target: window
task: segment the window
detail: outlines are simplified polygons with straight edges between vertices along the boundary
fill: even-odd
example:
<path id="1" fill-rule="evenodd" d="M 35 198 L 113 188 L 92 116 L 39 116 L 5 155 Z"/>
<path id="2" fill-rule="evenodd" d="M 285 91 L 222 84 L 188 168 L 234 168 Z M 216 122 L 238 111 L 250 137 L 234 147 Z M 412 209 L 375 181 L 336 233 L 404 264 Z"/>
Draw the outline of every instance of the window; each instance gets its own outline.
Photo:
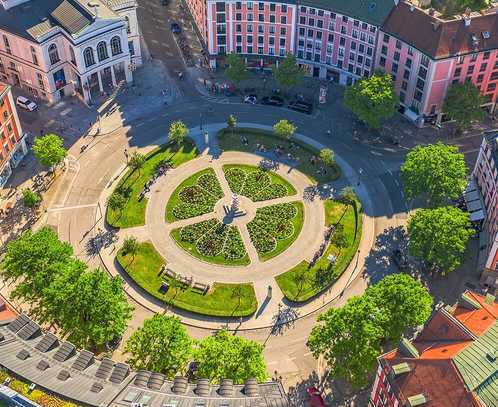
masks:
<path id="1" fill-rule="evenodd" d="M 282 24 L 286 24 L 286 16 L 281 16 L 280 19 L 280 23 Z"/>
<path id="2" fill-rule="evenodd" d="M 236 10 L 241 10 L 242 8 L 242 3 L 238 1 L 237 3 L 236 1 Z"/>
<path id="3" fill-rule="evenodd" d="M 252 24 L 248 24 L 247 27 L 247 31 L 248 33 L 252 33 L 253 32 L 253 28 Z"/>
<path id="4" fill-rule="evenodd" d="M 253 21 L 253 15 L 252 13 L 248 13 L 247 16 L 247 21 Z"/>
<path id="5" fill-rule="evenodd" d="M 396 51 L 397 52 L 394 52 L 393 58 L 395 61 L 399 61 L 400 59 L 400 53 Z"/>
<path id="6" fill-rule="evenodd" d="M 386 61 L 385 57 L 381 57 L 379 60 L 379 65 L 385 67 Z"/>
<path id="7" fill-rule="evenodd" d="M 71 62 L 75 65 L 77 65 L 74 50 L 71 46 L 69 46 L 70 56 Z"/>
<path id="8" fill-rule="evenodd" d="M 415 100 L 420 102 L 422 99 L 423 94 L 422 93 L 421 91 L 417 89 L 415 92 L 414 97 Z"/>
<path id="9" fill-rule="evenodd" d="M 345 44 L 345 39 L 344 37 L 340 37 L 340 42 L 338 43 L 342 46 L 346 45 Z"/>
<path id="10" fill-rule="evenodd" d="M 472 74 L 474 71 L 474 65 L 469 65 L 467 71 L 467 75 Z"/>
<path id="11" fill-rule="evenodd" d="M 299 23 L 303 25 L 306 25 L 306 18 L 305 16 L 301 16 L 300 19 Z"/>
<path id="12" fill-rule="evenodd" d="M 128 41 L 128 46 L 129 52 L 131 56 L 135 55 L 134 42 L 132 41 Z M 93 57 L 93 50 L 92 52 L 92 59 Z"/>
<path id="13" fill-rule="evenodd" d="M 423 80 L 419 78 L 418 80 L 417 78 L 417 82 L 416 87 L 422 91 L 423 90 L 425 85 L 425 81 L 423 81 Z"/>
<path id="14" fill-rule="evenodd" d="M 483 79 L 484 79 L 484 75 L 483 74 L 479 74 L 481 75 L 478 75 L 477 79 L 477 83 L 482 83 Z"/>
<path id="15" fill-rule="evenodd" d="M 352 64 L 348 64 L 348 71 L 352 73 L 353 73 L 354 69 L 354 66 Z"/>
<path id="16" fill-rule="evenodd" d="M 384 34 L 383 38 L 383 42 L 388 43 L 390 39 L 390 36 L 386 34 Z"/>
<path id="17" fill-rule="evenodd" d="M 464 56 L 460 56 L 459 58 L 458 56 L 457 63 L 458 64 L 462 64 L 464 61 L 465 56 L 464 58 Z"/>
<path id="18" fill-rule="evenodd" d="M 265 10 L 264 9 L 264 4 L 265 3 L 262 2 L 258 3 L 258 9 L 261 11 Z"/>
<path id="19" fill-rule="evenodd" d="M 423 79 L 425 79 L 427 75 L 427 69 L 421 66 L 419 70 L 419 71 L 418 75 Z"/>
<path id="20" fill-rule="evenodd" d="M 321 31 L 317 31 L 316 34 L 316 38 L 317 40 L 321 40 L 322 38 L 322 33 Z"/>
<path id="21" fill-rule="evenodd" d="M 324 15 L 324 10 L 320 9 L 318 11 L 318 16 L 323 17 Z"/>
<path id="22" fill-rule="evenodd" d="M 471 61 L 473 61 L 477 60 L 478 55 L 479 54 L 475 53 L 471 55 Z"/>
<path id="23" fill-rule="evenodd" d="M 367 50 L 367 54 L 368 56 L 372 56 L 373 54 L 373 49 L 370 47 L 368 47 Z"/>
<path id="24" fill-rule="evenodd" d="M 308 38 L 313 38 L 314 34 L 314 31 L 312 29 L 308 29 L 308 33 L 307 34 Z"/>
<path id="25" fill-rule="evenodd" d="M 264 22 L 264 14 L 259 14 L 258 17 L 258 21 L 263 22 Z"/>
<path id="26" fill-rule="evenodd" d="M 362 64 L 363 62 L 363 57 L 362 55 L 358 55 L 357 58 L 357 62 L 358 64 Z"/>
<path id="27" fill-rule="evenodd" d="M 275 53 L 275 48 L 273 47 L 269 47 L 269 55 L 274 55 Z"/>
<path id="28" fill-rule="evenodd" d="M 236 21 L 240 21 L 242 20 L 242 16 L 241 13 L 236 13 L 235 17 Z"/>
<path id="29" fill-rule="evenodd" d="M 269 37 L 269 45 L 273 46 L 275 43 L 275 37 Z"/>
<path id="30" fill-rule="evenodd" d="M 248 46 L 247 48 L 247 52 L 248 54 L 252 54 L 253 52 L 253 48 L 252 46 Z"/>
<path id="31" fill-rule="evenodd" d="M 365 61 L 365 65 L 366 67 L 370 67 L 371 63 L 371 60 L 368 58 L 366 58 Z"/>
<path id="32" fill-rule="evenodd" d="M 370 44 L 374 44 L 374 37 L 369 35 L 368 38 L 368 43 Z"/>
<path id="33" fill-rule="evenodd" d="M 360 40 L 362 41 L 366 41 L 366 34 L 364 32 L 360 32 Z"/>
<path id="34" fill-rule="evenodd" d="M 283 57 L 286 55 L 286 49 L 284 48 L 280 48 L 279 53 L 280 56 Z"/>
<path id="35" fill-rule="evenodd" d="M 130 34 L 131 32 L 130 21 L 128 16 L 125 16 L 126 28 L 127 33 Z"/>
<path id="36" fill-rule="evenodd" d="M 314 61 L 316 62 L 320 62 L 320 56 L 321 58 L 320 54 L 315 54 L 314 57 Z"/>
<path id="37" fill-rule="evenodd" d="M 3 39 L 6 50 L 6 51 L 8 54 L 12 54 L 9 41 L 7 36 L 5 35 L 3 35 Z"/>
<path id="38" fill-rule="evenodd" d="M 423 55 L 422 54 L 421 60 L 421 64 L 426 67 L 428 67 L 429 63 L 429 58 L 427 56 Z"/>
<path id="39" fill-rule="evenodd" d="M 478 71 L 483 72 L 487 69 L 487 63 L 482 63 L 480 67 L 480 70 Z"/>
<path id="40" fill-rule="evenodd" d="M 34 65 L 38 65 L 38 60 L 35 48 L 32 46 L 30 46 L 30 48 L 32 59 Z"/>
<path id="41" fill-rule="evenodd" d="M 335 31 L 335 23 L 333 22 L 329 22 L 328 30 L 329 29 L 331 31 Z"/>
<path id="42" fill-rule="evenodd" d="M 359 76 L 361 76 L 362 71 L 361 67 L 357 67 L 356 70 L 356 74 Z"/>
<path id="43" fill-rule="evenodd" d="M 323 28 L 323 20 L 317 20 L 317 27 L 319 28 Z"/>
<path id="44" fill-rule="evenodd" d="M 347 16 L 343 16 L 342 19 L 343 22 L 346 23 L 348 22 L 348 17 Z"/>
<path id="45" fill-rule="evenodd" d="M 97 46 L 97 53 L 99 61 L 102 61 L 108 58 L 108 52 L 106 43 L 103 41 L 101 41 Z"/>
<path id="46" fill-rule="evenodd" d="M 404 103 L 405 101 L 406 96 L 404 92 L 400 92 L 400 102 Z"/>
<path id="47" fill-rule="evenodd" d="M 258 44 L 264 44 L 264 37 L 260 36 L 258 38 Z"/>
<path id="48" fill-rule="evenodd" d="M 381 54 L 386 55 L 387 55 L 388 50 L 387 46 L 383 45 L 381 49 Z"/>
<path id="49" fill-rule="evenodd" d="M 352 41 L 350 45 L 351 50 L 356 50 L 356 44 L 357 46 L 356 42 Z"/>
<path id="50" fill-rule="evenodd" d="M 300 29 L 299 27 L 299 35 L 303 37 L 305 36 L 305 29 L 301 27 Z"/>
<path id="51" fill-rule="evenodd" d="M 358 20 L 354 20 L 353 23 L 353 24 L 355 27 L 359 27 L 359 21 Z"/>
<path id="52" fill-rule="evenodd" d="M 270 11 L 274 11 L 276 10 L 276 6 L 275 3 L 270 3 Z"/>
<path id="53" fill-rule="evenodd" d="M 263 54 L 263 47 L 258 47 L 258 54 Z"/>
<path id="54" fill-rule="evenodd" d="M 236 32 L 240 32 L 242 31 L 242 27 L 241 24 L 236 24 Z"/>
<path id="55" fill-rule="evenodd" d="M 412 66 L 412 60 L 409 58 L 407 58 L 405 62 L 405 66 L 410 69 Z"/>
<path id="56" fill-rule="evenodd" d="M 57 47 L 56 44 L 51 44 L 48 49 L 48 51 L 50 62 L 53 65 L 59 62 L 60 60 Z"/>
<path id="57" fill-rule="evenodd" d="M 262 25 L 258 25 L 258 33 L 264 33 L 264 26 Z"/>
<path id="58" fill-rule="evenodd" d="M 330 19 L 336 19 L 336 14 L 334 13 L 330 13 Z"/>
<path id="59" fill-rule="evenodd" d="M 306 59 L 311 61 L 312 59 L 312 54 L 311 52 L 307 52 L 306 55 Z"/>
<path id="60" fill-rule="evenodd" d="M 280 45 L 281 47 L 285 47 L 285 38 L 280 38 Z"/>
<path id="61" fill-rule="evenodd" d="M 483 56 L 483 60 L 485 60 L 489 59 L 490 55 L 490 51 L 485 51 L 487 52 L 484 52 Z"/>
<path id="62" fill-rule="evenodd" d="M 496 88 L 496 83 L 492 83 L 488 84 L 486 91 L 494 91 Z"/>
<path id="63" fill-rule="evenodd" d="M 239 54 L 243 53 L 242 52 L 242 47 L 240 46 L 236 46 L 236 52 Z"/>
<path id="64" fill-rule="evenodd" d="M 37 77 L 38 85 L 40 89 L 45 90 L 45 85 L 43 80 L 43 76 L 39 73 L 37 73 Z"/>
<path id="65" fill-rule="evenodd" d="M 313 18 L 309 18 L 308 21 L 308 25 L 310 26 L 314 26 L 315 20 Z"/>
<path id="66" fill-rule="evenodd" d="M 236 35 L 236 43 L 238 44 L 242 43 L 242 36 L 240 35 Z"/>
<path id="67" fill-rule="evenodd" d="M 253 3 L 251 2 L 247 2 L 247 8 L 248 10 L 252 10 L 253 8 Z"/>
<path id="68" fill-rule="evenodd" d="M 409 79 L 410 75 L 410 71 L 406 69 L 405 69 L 403 74 L 403 78 L 407 80 Z"/>
<path id="69" fill-rule="evenodd" d="M 347 32 L 347 30 L 345 26 L 341 26 L 341 34 L 346 34 Z"/>
<path id="70" fill-rule="evenodd" d="M 358 31 L 356 30 L 352 30 L 352 37 L 354 38 L 358 38 Z"/>
<path id="71" fill-rule="evenodd" d="M 315 15 L 316 11 L 314 8 L 310 8 L 309 11 L 310 14 Z"/>
<path id="72" fill-rule="evenodd" d="M 247 42 L 248 44 L 252 44 L 253 42 L 253 38 L 252 36 L 248 36 L 247 38 Z"/>
<path id="73" fill-rule="evenodd" d="M 405 81 L 402 81 L 401 85 L 401 89 L 405 90 L 406 92 L 408 85 L 409 84 Z"/>
<path id="74" fill-rule="evenodd" d="M 111 51 L 113 56 L 117 55 L 122 53 L 122 50 L 120 37 L 116 36 L 112 38 L 110 43 L 111 45 Z"/>
<path id="75" fill-rule="evenodd" d="M 225 10 L 225 6 L 224 2 L 217 2 L 216 5 L 216 11 L 219 12 L 224 12 Z"/>
<path id="76" fill-rule="evenodd" d="M 95 64 L 95 60 L 93 50 L 93 49 L 89 47 L 84 50 L 84 56 L 85 66 L 88 67 L 89 67 Z"/>
<path id="77" fill-rule="evenodd" d="M 286 34 L 286 27 L 281 27 L 280 30 L 280 34 L 283 36 L 287 35 Z"/>
<path id="78" fill-rule="evenodd" d="M 391 70 L 393 73 L 397 73 L 398 69 L 398 65 L 397 63 L 393 63 L 392 66 Z"/>
<path id="79" fill-rule="evenodd" d="M 350 52 L 349 57 L 350 61 L 355 61 L 355 54 Z"/>
<path id="80" fill-rule="evenodd" d="M 402 47 L 401 41 L 400 40 L 396 40 L 396 47 L 397 49 L 401 49 Z"/>
<path id="81" fill-rule="evenodd" d="M 287 11 L 287 5 L 283 4 L 281 6 L 281 11 L 282 13 L 286 13 Z"/>
<path id="82" fill-rule="evenodd" d="M 334 40 L 334 35 L 330 33 L 328 35 L 328 42 L 333 42 Z"/>

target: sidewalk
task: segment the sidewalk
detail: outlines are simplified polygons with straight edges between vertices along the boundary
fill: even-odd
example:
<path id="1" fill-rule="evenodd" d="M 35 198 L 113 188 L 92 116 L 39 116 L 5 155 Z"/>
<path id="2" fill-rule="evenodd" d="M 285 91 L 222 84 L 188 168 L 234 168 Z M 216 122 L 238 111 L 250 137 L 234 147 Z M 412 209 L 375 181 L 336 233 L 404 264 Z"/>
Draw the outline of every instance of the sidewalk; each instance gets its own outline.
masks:
<path id="1" fill-rule="evenodd" d="M 237 319 L 227 323 L 225 319 L 199 315 L 176 309 L 168 311 L 179 316 L 183 323 L 200 328 L 217 329 L 223 324 L 227 324 L 230 329 L 247 330 L 271 327 L 275 316 L 278 312 L 280 303 L 286 304 L 295 311 L 300 318 L 320 310 L 336 299 L 342 297 L 346 289 L 360 275 L 367 257 L 374 242 L 374 229 L 375 219 L 366 213 L 372 213 L 372 203 L 364 184 L 354 187 L 364 207 L 363 222 L 363 232 L 358 253 L 338 281 L 326 292 L 310 302 L 303 304 L 291 304 L 286 301 L 273 278 L 258 282 L 255 287 L 260 308 L 256 314 L 242 321 L 242 323 Z M 220 129 L 227 127 L 225 123 L 209 124 L 209 132 L 207 140 L 198 128 L 190 129 L 190 135 L 195 140 L 199 150 L 208 155 L 217 156 L 219 149 L 215 135 Z M 125 284 L 125 290 L 132 299 L 152 312 L 163 313 L 166 308 L 163 303 L 157 300 L 130 281 Z M 114 260 L 116 247 L 120 247 L 118 241 L 114 246 L 101 250 L 100 255 L 103 263 L 110 274 L 123 276 L 126 282 L 127 277 Z M 356 184 L 358 176 L 355 170 L 340 157 L 335 158 L 341 167 L 346 180 L 337 181 L 331 184 L 335 189 L 350 184 Z M 301 134 L 296 134 L 296 138 L 311 145 L 316 148 L 323 148 L 323 145 Z M 251 127 L 271 130 L 271 126 L 256 125 L 249 123 L 240 123 L 239 127 Z M 100 205 L 104 205 L 112 191 L 109 187 L 100 198 Z M 265 301 L 268 285 L 273 286 L 273 294 L 270 301 Z M 104 220 L 97 221 L 97 226 L 104 230 L 106 226 Z"/>

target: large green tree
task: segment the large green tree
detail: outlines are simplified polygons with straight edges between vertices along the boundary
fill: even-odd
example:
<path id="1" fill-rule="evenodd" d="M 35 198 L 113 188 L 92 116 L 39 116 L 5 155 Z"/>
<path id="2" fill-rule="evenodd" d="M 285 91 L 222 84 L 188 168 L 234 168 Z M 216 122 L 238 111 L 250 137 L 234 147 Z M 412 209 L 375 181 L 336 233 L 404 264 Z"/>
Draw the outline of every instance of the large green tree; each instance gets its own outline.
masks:
<path id="1" fill-rule="evenodd" d="M 287 90 L 301 83 L 304 77 L 304 72 L 302 68 L 298 65 L 295 57 L 292 53 L 288 53 L 285 58 L 280 60 L 278 66 L 274 65 L 272 72 L 274 78 L 277 84 L 281 87 Z"/>
<path id="2" fill-rule="evenodd" d="M 394 91 L 392 79 L 390 75 L 377 71 L 371 77 L 358 80 L 354 85 L 346 88 L 344 99 L 345 105 L 350 108 L 359 119 L 365 122 L 372 128 L 377 129 L 381 127 L 381 121 L 394 115 L 398 102 L 398 98 Z"/>
<path id="3" fill-rule="evenodd" d="M 193 349 L 193 342 L 185 328 L 177 317 L 172 317 L 155 313 L 153 317 L 144 321 L 143 326 L 138 328 L 131 336 L 128 340 L 125 347 L 125 352 L 130 354 L 128 361 L 135 369 L 143 369 L 160 372 L 166 374 L 169 378 L 173 377 L 176 373 L 185 371 L 186 366 L 192 355 Z"/>
<path id="4" fill-rule="evenodd" d="M 183 121 L 179 120 L 172 122 L 169 128 L 168 136 L 170 142 L 174 143 L 179 145 L 183 143 L 185 139 L 189 134 L 189 131 Z"/>
<path id="5" fill-rule="evenodd" d="M 296 130 L 296 126 L 292 123 L 285 119 L 283 119 L 274 124 L 273 128 L 273 132 L 278 136 L 286 139 L 290 139 L 294 134 Z"/>
<path id="6" fill-rule="evenodd" d="M 358 389 L 367 385 L 377 363 L 377 357 L 382 353 L 382 344 L 386 341 L 397 342 L 404 331 L 422 324 L 427 320 L 431 311 L 432 300 L 428 292 L 421 283 L 409 276 L 400 274 L 386 277 L 377 284 L 368 288 L 363 295 L 350 298 L 343 307 L 330 309 L 318 317 L 318 323 L 313 329 L 308 340 L 307 345 L 316 357 L 322 355 L 327 362 L 332 377 L 345 379 Z"/>
<path id="7" fill-rule="evenodd" d="M 42 295 L 43 291 L 53 280 L 61 267 L 72 259 L 73 252 L 72 248 L 69 244 L 60 242 L 55 231 L 48 227 L 44 227 L 35 232 L 29 230 L 20 235 L 18 238 L 8 243 L 6 253 L 1 266 L 1 276 L 8 281 L 15 282 L 16 286 L 11 294 L 12 298 L 18 298 L 32 304 L 36 303 Z"/>
<path id="8" fill-rule="evenodd" d="M 52 167 L 56 166 L 61 163 L 66 156 L 66 151 L 63 144 L 63 140 L 60 136 L 53 134 L 47 134 L 41 137 L 36 137 L 33 146 L 33 151 L 35 156 L 41 164 L 48 167 Z"/>
<path id="9" fill-rule="evenodd" d="M 128 166 L 134 171 L 138 171 L 139 176 L 141 171 L 146 162 L 146 158 L 144 154 L 137 152 L 133 152 L 129 158 L 128 162 Z"/>
<path id="10" fill-rule="evenodd" d="M 234 383 L 240 384 L 249 378 L 255 377 L 260 382 L 266 380 L 267 376 L 266 370 L 266 366 L 263 355 L 263 347 L 260 343 L 230 334 L 227 330 L 221 330 L 214 335 L 205 338 L 198 342 L 195 351 L 195 360 L 199 363 L 197 373 L 198 377 L 205 377 L 214 382 L 218 382 L 221 378 L 229 378 L 234 380 Z"/>
<path id="11" fill-rule="evenodd" d="M 455 120 L 459 130 L 462 130 L 470 126 L 472 122 L 484 119 L 485 115 L 485 111 L 480 107 L 484 102 L 484 97 L 482 96 L 479 88 L 473 85 L 471 81 L 465 81 L 465 82 L 452 85 L 447 94 L 444 106 L 444 112 L 448 114 L 451 118 Z"/>
<path id="12" fill-rule="evenodd" d="M 224 72 L 226 77 L 232 81 L 238 86 L 242 80 L 247 79 L 247 69 L 244 60 L 238 54 L 232 53 L 227 56 L 226 60 L 227 66 Z"/>
<path id="13" fill-rule="evenodd" d="M 427 262 L 428 265 L 444 274 L 452 271 L 458 267 L 463 259 L 467 243 L 473 232 L 470 227 L 469 214 L 455 207 L 449 206 L 433 209 L 420 209 L 408 220 L 409 251 L 412 255 Z"/>
<path id="14" fill-rule="evenodd" d="M 422 196 L 426 197 L 430 206 L 438 206 L 444 204 L 449 199 L 456 199 L 462 194 L 467 182 L 467 169 L 463 154 L 459 153 L 457 147 L 438 143 L 425 146 L 417 146 L 408 152 L 404 163 L 401 167 L 401 177 L 403 181 L 405 192 L 409 198 L 414 198 Z"/>

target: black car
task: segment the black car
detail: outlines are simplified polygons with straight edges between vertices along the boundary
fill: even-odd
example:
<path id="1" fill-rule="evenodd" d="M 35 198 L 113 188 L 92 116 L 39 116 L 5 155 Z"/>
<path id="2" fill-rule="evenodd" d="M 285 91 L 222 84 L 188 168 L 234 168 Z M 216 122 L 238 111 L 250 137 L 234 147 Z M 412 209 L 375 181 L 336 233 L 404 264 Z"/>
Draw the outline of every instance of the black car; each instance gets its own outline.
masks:
<path id="1" fill-rule="evenodd" d="M 172 23 L 171 25 L 171 29 L 172 33 L 176 34 L 180 34 L 181 33 L 181 29 L 180 25 L 176 23 Z"/>
<path id="2" fill-rule="evenodd" d="M 311 114 L 313 110 L 313 105 L 310 103 L 302 101 L 291 101 L 293 102 L 289 103 L 288 108 L 297 111 L 308 114 Z"/>
<path id="3" fill-rule="evenodd" d="M 263 97 L 261 101 L 262 104 L 266 105 L 279 106 L 279 107 L 284 105 L 284 101 L 281 97 L 277 96 L 271 96 L 269 97 Z"/>

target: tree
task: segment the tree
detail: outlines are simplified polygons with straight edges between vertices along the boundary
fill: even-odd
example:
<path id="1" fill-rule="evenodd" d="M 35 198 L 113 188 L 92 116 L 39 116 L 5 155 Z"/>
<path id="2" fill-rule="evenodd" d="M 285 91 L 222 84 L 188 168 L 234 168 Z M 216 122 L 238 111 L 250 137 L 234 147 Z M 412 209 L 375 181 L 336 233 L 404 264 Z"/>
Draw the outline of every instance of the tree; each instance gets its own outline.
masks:
<path id="1" fill-rule="evenodd" d="M 228 116 L 227 121 L 227 126 L 230 130 L 231 128 L 232 137 L 234 134 L 234 130 L 237 124 L 237 120 L 235 116 L 232 114 Z"/>
<path id="2" fill-rule="evenodd" d="M 432 206 L 438 206 L 445 203 L 449 199 L 457 199 L 462 193 L 467 183 L 467 170 L 463 154 L 459 153 L 457 147 L 447 145 L 440 143 L 423 146 L 417 146 L 408 152 L 405 162 L 401 167 L 401 177 L 403 181 L 405 191 L 407 196 L 412 199 L 421 196 L 426 196 L 428 203 Z"/>
<path id="3" fill-rule="evenodd" d="M 283 119 L 274 124 L 273 129 L 274 133 L 278 136 L 286 139 L 290 139 L 294 134 L 296 130 L 296 128 L 292 123 L 285 119 Z"/>
<path id="4" fill-rule="evenodd" d="M 301 67 L 297 63 L 295 56 L 291 53 L 287 53 L 286 57 L 279 62 L 278 67 L 274 65 L 272 72 L 274 78 L 278 85 L 279 86 L 287 90 L 297 85 L 302 81 L 304 77 L 304 73 Z"/>
<path id="5" fill-rule="evenodd" d="M 133 257 L 131 261 L 133 261 L 137 252 L 139 248 L 139 244 L 136 237 L 132 236 L 129 236 L 124 239 L 122 247 L 122 251 L 123 255 L 129 254 Z"/>
<path id="6" fill-rule="evenodd" d="M 23 204 L 28 208 L 33 208 L 39 205 L 41 201 L 41 196 L 37 193 L 28 188 L 23 190 L 22 194 Z"/>
<path id="7" fill-rule="evenodd" d="M 370 299 L 364 296 L 350 298 L 342 308 L 332 308 L 318 316 L 318 324 L 313 328 L 307 343 L 308 347 L 317 359 L 321 354 L 327 362 L 332 377 L 345 379 L 356 388 L 365 387 L 369 381 L 369 377 L 377 364 L 377 358 L 381 353 L 381 342 L 384 333 L 382 329 L 380 311 Z"/>
<path id="8" fill-rule="evenodd" d="M 38 302 L 45 288 L 51 283 L 63 264 L 67 263 L 72 259 L 73 251 L 70 245 L 59 240 L 57 234 L 50 227 L 44 227 L 35 232 L 29 230 L 20 235 L 18 238 L 8 243 L 6 253 L 2 263 L 0 272 L 3 278 L 8 281 L 18 283 L 11 294 L 11 298 L 18 298 L 30 304 Z"/>
<path id="9" fill-rule="evenodd" d="M 266 366 L 263 355 L 263 347 L 260 343 L 237 336 L 232 335 L 226 330 L 220 330 L 213 336 L 206 337 L 198 342 L 194 353 L 196 362 L 198 362 L 198 369 L 197 373 L 198 377 L 204 377 L 208 378 L 212 381 L 218 381 L 223 378 L 232 378 L 236 384 L 241 384 L 250 378 L 255 378 L 260 382 L 267 380 Z"/>
<path id="10" fill-rule="evenodd" d="M 75 279 L 68 280 L 63 276 L 54 280 L 45 293 L 44 299 L 51 304 L 57 304 L 52 307 L 53 319 L 56 320 L 63 335 L 68 335 L 69 339 L 77 346 L 98 349 L 107 343 L 120 338 L 126 329 L 131 316 L 132 307 L 128 304 L 126 295 L 123 289 L 123 280 L 118 276 L 110 278 L 103 270 L 96 269 L 82 273 Z"/>
<path id="11" fill-rule="evenodd" d="M 232 53 L 227 56 L 226 62 L 228 66 L 226 67 L 224 72 L 226 77 L 235 83 L 238 87 L 241 81 L 247 78 L 247 72 L 245 62 L 238 54 Z"/>
<path id="12" fill-rule="evenodd" d="M 177 121 L 172 122 L 169 128 L 169 134 L 168 132 L 169 140 L 169 141 L 178 145 L 182 144 L 189 133 L 189 130 L 181 120 L 177 120 Z"/>
<path id="13" fill-rule="evenodd" d="M 470 227 L 469 214 L 455 207 L 448 206 L 434 209 L 419 209 L 408 221 L 409 250 L 412 255 L 427 262 L 431 266 L 441 271 L 443 275 L 456 269 L 460 264 L 463 259 L 467 243 L 473 232 Z"/>
<path id="14" fill-rule="evenodd" d="M 424 323 L 430 315 L 432 303 L 432 299 L 428 292 L 421 283 L 406 275 L 400 274 L 386 277 L 375 285 L 368 288 L 363 295 L 350 298 L 343 307 L 330 309 L 318 317 L 318 323 L 311 332 L 307 345 L 316 357 L 323 355 L 329 366 L 331 377 L 345 379 L 355 387 L 360 388 L 368 384 L 369 378 L 375 369 L 377 357 L 381 354 L 383 342 L 387 340 L 395 342 L 399 340 L 403 332 L 409 328 L 413 328 Z"/>
<path id="15" fill-rule="evenodd" d="M 465 82 L 452 85 L 447 94 L 444 106 L 444 112 L 448 114 L 451 118 L 455 120 L 459 131 L 469 127 L 472 121 L 476 121 L 483 120 L 485 116 L 485 112 L 480 106 L 485 102 L 479 88 L 473 85 L 471 81 L 465 81 Z"/>
<path id="16" fill-rule="evenodd" d="M 392 316 L 385 320 L 385 325 L 383 328 L 386 333 L 385 337 L 393 343 L 397 343 L 401 338 L 407 328 L 423 325 L 430 315 L 432 310 L 433 300 L 427 289 L 418 281 L 406 274 L 393 274 L 385 277 L 378 283 L 368 289 L 366 295 L 373 299 L 376 305 L 380 307 L 386 315 Z"/>
<path id="17" fill-rule="evenodd" d="M 63 139 L 57 135 L 53 134 L 48 134 L 41 137 L 36 137 L 33 146 L 33 151 L 35 156 L 42 165 L 52 168 L 60 164 L 66 156 L 66 151 L 63 144 Z"/>
<path id="18" fill-rule="evenodd" d="M 331 241 L 339 250 L 338 256 L 340 253 L 341 249 L 347 247 L 348 242 L 346 236 L 344 232 L 344 225 L 341 223 L 337 223 L 339 224 L 335 225 L 335 229 L 333 234 L 331 238 Z"/>
<path id="19" fill-rule="evenodd" d="M 334 152 L 332 149 L 328 148 L 324 148 L 320 150 L 319 155 L 319 159 L 327 166 L 331 166 L 335 163 Z"/>
<path id="20" fill-rule="evenodd" d="M 121 212 L 121 211 L 124 207 L 126 205 L 127 201 L 126 197 L 117 191 L 114 191 L 108 199 L 107 202 L 108 207 L 113 211 L 117 211 Z"/>
<path id="21" fill-rule="evenodd" d="M 144 165 L 145 165 L 146 159 L 145 155 L 142 154 L 138 152 L 133 152 L 129 158 L 128 165 L 133 171 L 138 171 L 138 175 L 140 172 Z"/>
<path id="22" fill-rule="evenodd" d="M 185 371 L 186 366 L 192 355 L 193 349 L 193 342 L 184 326 L 178 318 L 159 314 L 155 314 L 153 317 L 144 321 L 143 326 L 138 328 L 127 341 L 124 351 L 130 355 L 128 362 L 136 369 L 143 369 L 162 373 L 171 378 L 177 373 Z"/>
<path id="23" fill-rule="evenodd" d="M 309 280 L 308 270 L 306 269 L 299 269 L 298 271 L 292 274 L 292 278 L 294 282 L 298 288 L 298 290 L 295 296 L 296 301 L 298 299 L 304 287 L 304 286 Z"/>
<path id="24" fill-rule="evenodd" d="M 365 122 L 372 128 L 377 129 L 381 127 L 381 121 L 394 115 L 398 102 L 398 98 L 395 93 L 391 76 L 380 72 L 376 72 L 371 77 L 358 80 L 354 85 L 346 88 L 344 99 L 345 105 L 350 108 L 359 119 Z"/>

